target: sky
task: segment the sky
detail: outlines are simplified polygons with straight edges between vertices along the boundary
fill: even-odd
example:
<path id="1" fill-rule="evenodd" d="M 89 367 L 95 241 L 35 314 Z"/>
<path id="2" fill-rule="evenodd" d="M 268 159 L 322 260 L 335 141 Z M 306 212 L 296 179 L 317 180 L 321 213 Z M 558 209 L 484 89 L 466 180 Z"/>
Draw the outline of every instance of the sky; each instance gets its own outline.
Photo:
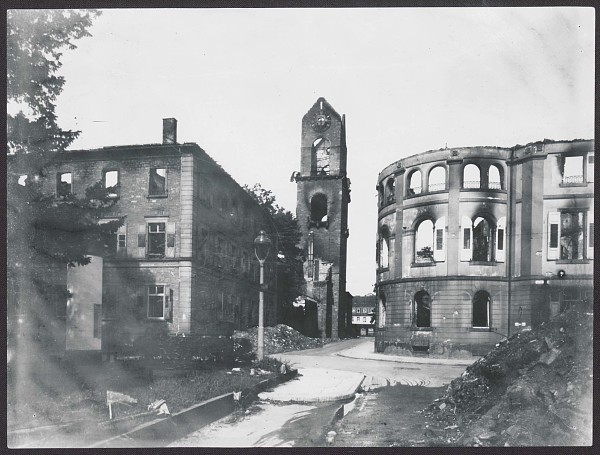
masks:
<path id="1" fill-rule="evenodd" d="M 82 131 L 71 148 L 84 149 L 115 145 L 161 143 L 163 118 L 174 117 L 178 120 L 178 142 L 196 142 L 241 185 L 258 183 L 274 192 L 280 205 L 295 213 L 296 185 L 290 182 L 291 173 L 300 169 L 301 118 L 321 95 L 340 113 L 346 115 L 348 158 L 348 175 L 352 182 L 349 222 L 347 289 L 356 296 L 371 292 L 375 281 L 375 246 L 377 222 L 377 173 L 396 160 L 433 149 L 483 145 L 510 146 L 545 139 L 594 138 L 594 10 L 590 8 L 361 8 L 351 9 L 137 9 L 104 10 L 90 29 L 92 36 L 78 41 L 76 50 L 64 52 L 60 74 L 66 78 L 65 90 L 56 101 L 60 127 Z"/>

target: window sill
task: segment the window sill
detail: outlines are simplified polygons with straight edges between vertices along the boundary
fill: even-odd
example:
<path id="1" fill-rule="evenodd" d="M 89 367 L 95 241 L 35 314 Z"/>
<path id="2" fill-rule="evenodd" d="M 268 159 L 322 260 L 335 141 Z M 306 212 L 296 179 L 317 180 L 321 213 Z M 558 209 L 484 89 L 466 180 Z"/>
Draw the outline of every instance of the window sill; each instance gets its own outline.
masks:
<path id="1" fill-rule="evenodd" d="M 494 328 L 486 327 L 469 327 L 468 331 L 471 332 L 494 332 L 495 330 Z"/>
<path id="2" fill-rule="evenodd" d="M 588 264 L 590 263 L 590 259 L 560 259 L 555 261 L 556 264 Z"/>
<path id="3" fill-rule="evenodd" d="M 496 261 L 469 261 L 469 264 L 475 266 L 495 266 L 500 263 Z"/>
<path id="4" fill-rule="evenodd" d="M 410 332 L 411 331 L 415 331 L 430 332 L 434 331 L 436 329 L 433 327 L 418 327 L 413 326 L 409 327 Z"/>
<path id="5" fill-rule="evenodd" d="M 377 273 L 381 273 L 389 271 L 389 267 L 380 267 L 377 269 Z"/>
<path id="6" fill-rule="evenodd" d="M 149 194 L 147 195 L 147 199 L 153 199 L 168 198 L 168 194 L 166 193 L 164 194 L 151 195 Z"/>
<path id="7" fill-rule="evenodd" d="M 570 187 L 586 187 L 588 186 L 588 182 L 582 182 L 580 183 L 561 183 L 560 182 L 559 187 L 563 188 Z"/>
<path id="8" fill-rule="evenodd" d="M 435 266 L 437 262 L 433 261 L 432 262 L 416 263 L 411 263 L 411 268 L 426 267 L 431 267 Z"/>

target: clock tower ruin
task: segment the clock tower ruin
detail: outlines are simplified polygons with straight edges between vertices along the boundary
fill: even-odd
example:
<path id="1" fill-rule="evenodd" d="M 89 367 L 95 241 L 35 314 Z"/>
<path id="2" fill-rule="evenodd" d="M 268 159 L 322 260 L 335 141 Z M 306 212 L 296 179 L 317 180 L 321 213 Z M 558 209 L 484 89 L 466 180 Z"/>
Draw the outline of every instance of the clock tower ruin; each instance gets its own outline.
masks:
<path id="1" fill-rule="evenodd" d="M 345 131 L 345 116 L 340 116 L 322 96 L 302 118 L 301 153 L 301 165 L 300 172 L 294 172 L 293 177 L 297 185 L 297 217 L 302 236 L 301 247 L 304 251 L 304 276 L 305 282 L 304 297 L 306 304 L 305 311 L 314 315 L 319 336 L 336 339 L 350 334 L 351 326 L 351 297 L 346 291 L 346 274 L 348 226 L 348 205 L 350 201 L 350 182 L 346 172 L 347 155 Z"/>

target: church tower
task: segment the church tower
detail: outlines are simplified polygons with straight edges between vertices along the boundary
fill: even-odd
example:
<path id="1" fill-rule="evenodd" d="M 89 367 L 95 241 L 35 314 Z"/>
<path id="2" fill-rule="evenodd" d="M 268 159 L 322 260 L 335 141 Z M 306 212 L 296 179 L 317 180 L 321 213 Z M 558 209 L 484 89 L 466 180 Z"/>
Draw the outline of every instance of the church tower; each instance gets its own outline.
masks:
<path id="1" fill-rule="evenodd" d="M 345 117 L 339 115 L 325 99 L 321 96 L 302 119 L 301 154 L 301 170 L 293 174 L 297 187 L 297 217 L 302 235 L 301 246 L 304 250 L 305 300 L 317 308 L 315 316 L 319 336 L 337 338 L 349 334 L 351 327 L 351 299 L 346 290 L 346 275 L 348 224 L 348 205 L 350 201 L 350 182 L 346 173 L 347 154 L 345 132 Z"/>

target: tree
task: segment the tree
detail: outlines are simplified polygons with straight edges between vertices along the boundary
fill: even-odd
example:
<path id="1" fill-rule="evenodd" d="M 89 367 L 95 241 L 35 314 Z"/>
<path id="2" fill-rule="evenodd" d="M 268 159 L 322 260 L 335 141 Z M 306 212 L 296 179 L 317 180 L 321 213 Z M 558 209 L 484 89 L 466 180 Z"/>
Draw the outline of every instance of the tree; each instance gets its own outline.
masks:
<path id="1" fill-rule="evenodd" d="M 64 279 L 67 266 L 89 263 L 89 254 L 106 254 L 111 235 L 123 220 L 102 224 L 100 219 L 118 200 L 112 196 L 114 189 L 104 188 L 101 182 L 87 189 L 84 196 L 78 198 L 71 194 L 61 197 L 43 192 L 44 181 L 56 178 L 47 174 L 47 166 L 75 140 L 79 132 L 62 130 L 57 122 L 55 103 L 65 84 L 65 79 L 57 73 L 61 66 L 60 59 L 64 51 L 76 49 L 74 41 L 90 35 L 88 29 L 99 12 L 67 10 L 8 10 L 7 15 L 7 159 L 7 238 L 8 318 L 19 316 L 19 320 L 27 319 L 37 337 L 44 342 L 43 328 L 48 327 L 57 310 L 57 301 L 66 305 L 67 290 Z"/>
<path id="2" fill-rule="evenodd" d="M 279 206 L 276 202 L 276 198 L 272 191 L 263 188 L 258 182 L 253 187 L 243 186 L 247 192 L 271 217 L 273 229 L 272 234 L 277 250 L 277 265 L 278 303 L 283 317 L 282 322 L 290 324 L 290 320 L 286 315 L 292 315 L 292 302 L 301 292 L 301 286 L 303 282 L 302 264 L 302 251 L 298 246 L 301 236 L 297 220 L 291 212 Z"/>

